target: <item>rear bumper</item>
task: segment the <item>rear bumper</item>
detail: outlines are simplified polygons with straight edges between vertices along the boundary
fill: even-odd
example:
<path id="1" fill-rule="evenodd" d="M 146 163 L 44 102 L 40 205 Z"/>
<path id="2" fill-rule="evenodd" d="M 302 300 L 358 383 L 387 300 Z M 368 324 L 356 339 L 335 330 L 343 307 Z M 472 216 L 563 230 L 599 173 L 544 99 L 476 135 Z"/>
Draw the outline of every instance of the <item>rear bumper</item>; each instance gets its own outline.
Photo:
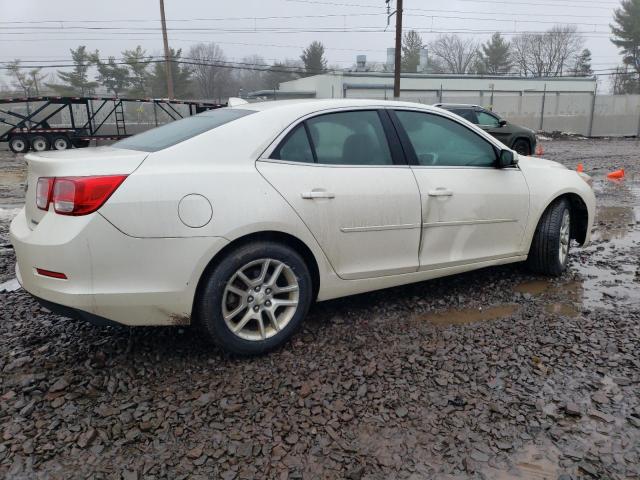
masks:
<path id="1" fill-rule="evenodd" d="M 216 237 L 164 238 L 136 238 L 125 235 L 97 213 L 81 217 L 67 217 L 48 212 L 33 230 L 29 228 L 24 210 L 13 219 L 10 232 L 17 259 L 16 273 L 21 285 L 32 295 L 46 302 L 69 309 L 64 315 L 85 317 L 89 316 L 125 325 L 189 325 L 198 280 L 212 257 L 228 243 L 225 239 Z M 64 280 L 38 275 L 36 268 L 65 273 L 68 278 Z"/>
<path id="2" fill-rule="evenodd" d="M 104 327 L 108 326 L 113 327 L 122 327 L 122 324 L 113 321 L 90 313 L 85 311 L 51 302 L 37 297 L 33 297 L 42 305 L 53 313 L 66 317 L 85 321 L 99 327 Z"/>

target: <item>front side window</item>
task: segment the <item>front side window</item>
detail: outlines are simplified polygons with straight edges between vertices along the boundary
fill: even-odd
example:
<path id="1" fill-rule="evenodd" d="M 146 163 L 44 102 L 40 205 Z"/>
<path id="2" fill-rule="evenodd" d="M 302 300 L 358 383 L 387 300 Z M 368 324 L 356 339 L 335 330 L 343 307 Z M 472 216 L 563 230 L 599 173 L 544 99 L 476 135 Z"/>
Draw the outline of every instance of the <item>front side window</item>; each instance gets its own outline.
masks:
<path id="1" fill-rule="evenodd" d="M 450 119 L 432 114 L 410 111 L 396 111 L 396 116 L 404 129 L 415 152 L 418 164 L 426 166 L 458 166 L 491 167 L 495 166 L 496 158 L 496 151 L 490 143 L 468 128 Z"/>
<path id="2" fill-rule="evenodd" d="M 130 137 L 115 143 L 111 146 L 118 148 L 151 152 L 156 152 L 177 144 L 220 126 L 256 112 L 250 110 L 221 108 L 212 110 L 193 116 L 184 118 Z"/>
<path id="3" fill-rule="evenodd" d="M 495 128 L 499 127 L 499 120 L 494 116 L 488 113 L 479 110 L 476 114 L 478 121 L 477 120 L 478 125 Z"/>

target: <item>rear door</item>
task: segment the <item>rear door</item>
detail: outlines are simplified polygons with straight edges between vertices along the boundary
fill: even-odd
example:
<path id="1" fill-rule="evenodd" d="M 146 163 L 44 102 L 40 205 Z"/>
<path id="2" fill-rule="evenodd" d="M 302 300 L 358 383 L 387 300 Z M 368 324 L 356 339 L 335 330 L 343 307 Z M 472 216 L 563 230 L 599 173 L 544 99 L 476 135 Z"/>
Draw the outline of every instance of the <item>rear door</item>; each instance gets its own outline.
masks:
<path id="1" fill-rule="evenodd" d="M 520 255 L 529 211 L 529 191 L 522 172 L 516 167 L 500 169 L 495 167 L 497 156 L 496 148 L 487 140 L 463 124 L 443 116 L 422 111 L 396 110 L 393 117 L 420 188 L 422 204 L 422 239 L 420 249 L 420 270 L 427 270 L 448 267 Z"/>
<path id="2" fill-rule="evenodd" d="M 339 276 L 345 279 L 359 279 L 417 271 L 421 216 L 420 195 L 412 171 L 404 161 L 398 139 L 387 115 L 383 112 L 365 109 L 326 113 L 309 118 L 293 127 L 273 150 L 256 163 L 258 170 L 284 197 L 311 231 Z"/>

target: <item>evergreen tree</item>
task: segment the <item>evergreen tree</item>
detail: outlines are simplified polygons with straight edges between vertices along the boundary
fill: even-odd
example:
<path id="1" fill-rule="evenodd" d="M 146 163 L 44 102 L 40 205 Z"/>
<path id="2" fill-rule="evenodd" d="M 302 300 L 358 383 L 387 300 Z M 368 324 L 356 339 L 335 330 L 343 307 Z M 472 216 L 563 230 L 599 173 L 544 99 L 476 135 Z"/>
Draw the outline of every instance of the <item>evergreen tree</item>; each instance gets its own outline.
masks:
<path id="1" fill-rule="evenodd" d="M 576 63 L 571 73 L 576 76 L 589 76 L 593 75 L 593 71 L 591 65 L 591 53 L 589 49 L 584 49 L 576 58 Z"/>
<path id="2" fill-rule="evenodd" d="M 108 91 L 113 93 L 117 98 L 121 92 L 129 86 L 131 82 L 128 69 L 126 66 L 117 64 L 114 57 L 109 57 L 107 63 L 101 62 L 96 51 L 95 61 L 98 71 L 98 80 Z"/>
<path id="3" fill-rule="evenodd" d="M 314 41 L 305 49 L 300 57 L 303 63 L 307 75 L 315 75 L 323 73 L 326 71 L 327 62 L 324 56 L 324 47 L 322 43 L 318 41 Z"/>
<path id="4" fill-rule="evenodd" d="M 47 85 L 62 95 L 76 95 L 85 96 L 93 93 L 98 85 L 98 82 L 88 80 L 88 73 L 89 69 L 95 61 L 95 55 L 87 51 L 86 46 L 82 45 L 75 49 L 70 50 L 74 66 L 72 72 L 58 71 L 57 75 L 63 84 L 53 84 Z"/>
<path id="5" fill-rule="evenodd" d="M 144 98 L 150 95 L 149 79 L 150 75 L 148 69 L 151 58 L 146 55 L 146 51 L 142 49 L 142 47 L 138 45 L 135 49 L 122 51 L 123 59 L 129 68 L 130 72 L 129 76 L 131 88 L 128 91 L 128 95 L 134 98 Z"/>
<path id="6" fill-rule="evenodd" d="M 410 30 L 404 34 L 402 41 L 402 52 L 401 71 L 404 72 L 416 73 L 420 62 L 420 53 L 424 46 L 421 36 L 415 30 Z"/>
<path id="7" fill-rule="evenodd" d="M 271 67 L 269 67 L 265 73 L 265 85 L 267 89 L 278 89 L 280 83 L 282 83 L 300 78 L 300 74 L 303 70 L 304 67 L 300 64 L 300 61 L 292 60 L 286 60 L 283 62 L 277 61 L 273 63 Z"/>
<path id="8" fill-rule="evenodd" d="M 614 15 L 614 24 L 610 25 L 613 36 L 611 40 L 613 44 L 620 48 L 623 58 L 623 63 L 632 66 L 636 73 L 640 75 L 640 0 L 622 0 L 621 7 L 615 10 Z"/>
<path id="9" fill-rule="evenodd" d="M 182 49 L 176 51 L 170 48 L 170 66 L 172 70 L 172 74 L 174 87 L 174 94 L 177 99 L 187 99 L 192 98 L 191 79 L 192 72 L 188 65 L 181 64 Z M 166 71 L 165 61 L 155 63 L 149 81 L 153 97 L 158 98 L 166 98 L 167 94 Z"/>
<path id="10" fill-rule="evenodd" d="M 493 75 L 502 75 L 508 73 L 512 67 L 510 47 L 510 43 L 504 39 L 498 31 L 492 35 L 489 41 L 482 45 L 480 49 L 478 62 L 476 66 L 478 73 Z"/>

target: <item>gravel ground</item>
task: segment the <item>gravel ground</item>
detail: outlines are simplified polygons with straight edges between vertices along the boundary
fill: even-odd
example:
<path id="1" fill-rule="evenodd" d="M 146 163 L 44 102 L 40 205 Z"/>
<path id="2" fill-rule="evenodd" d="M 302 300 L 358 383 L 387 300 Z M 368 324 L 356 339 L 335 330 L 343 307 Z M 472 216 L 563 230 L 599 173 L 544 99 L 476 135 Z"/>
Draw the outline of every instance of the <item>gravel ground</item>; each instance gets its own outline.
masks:
<path id="1" fill-rule="evenodd" d="M 50 314 L 21 290 L 0 295 L 3 307 L 0 328 L 0 476 L 11 478 L 312 478 L 562 479 L 593 478 L 629 479 L 640 477 L 640 175 L 636 140 L 558 140 L 544 143 L 546 156 L 574 168 L 580 162 L 596 179 L 598 218 L 591 247 L 573 250 L 569 272 L 556 281 L 532 275 L 516 264 L 315 305 L 302 331 L 285 348 L 258 359 L 229 358 L 207 344 L 188 328 L 101 329 Z M 7 245 L 8 219 L 21 196 L 22 159 L 0 151 L 0 245 Z M 11 248 L 0 247 L 0 282 L 12 278 L 14 257 Z M 605 172 L 622 167 L 628 172 L 625 181 L 615 183 L 603 179 Z"/>

